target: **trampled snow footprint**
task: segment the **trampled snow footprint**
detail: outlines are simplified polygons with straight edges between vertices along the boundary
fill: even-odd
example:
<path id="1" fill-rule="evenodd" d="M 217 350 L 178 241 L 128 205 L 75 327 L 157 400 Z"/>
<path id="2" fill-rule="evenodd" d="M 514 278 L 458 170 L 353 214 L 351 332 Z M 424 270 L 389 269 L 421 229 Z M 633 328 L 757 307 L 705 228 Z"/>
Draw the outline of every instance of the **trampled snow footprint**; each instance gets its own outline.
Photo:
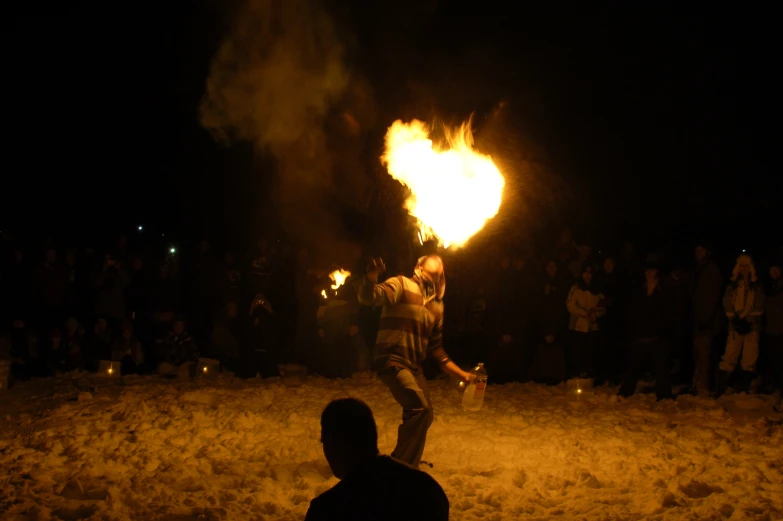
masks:
<path id="1" fill-rule="evenodd" d="M 513 479 L 512 482 L 515 486 L 521 489 L 524 487 L 528 480 L 527 474 L 525 470 L 519 470 Z"/>
<path id="2" fill-rule="evenodd" d="M 700 499 L 705 498 L 715 493 L 723 493 L 724 491 L 721 487 L 709 485 L 699 481 L 693 480 L 686 484 L 679 487 L 683 494 L 692 499 Z"/>

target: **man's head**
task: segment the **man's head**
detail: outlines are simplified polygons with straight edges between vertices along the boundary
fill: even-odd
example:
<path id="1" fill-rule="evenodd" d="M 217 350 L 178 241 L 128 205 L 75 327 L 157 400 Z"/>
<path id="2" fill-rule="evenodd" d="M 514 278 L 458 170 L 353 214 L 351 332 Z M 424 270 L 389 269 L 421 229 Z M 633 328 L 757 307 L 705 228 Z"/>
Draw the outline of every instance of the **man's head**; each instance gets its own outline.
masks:
<path id="1" fill-rule="evenodd" d="M 593 276 L 593 268 L 589 263 L 585 263 L 582 268 L 581 278 L 587 285 L 591 284 Z"/>
<path id="2" fill-rule="evenodd" d="M 614 272 L 615 266 L 615 262 L 614 258 L 608 256 L 604 259 L 603 266 L 604 273 L 608 274 L 612 274 Z"/>
<path id="3" fill-rule="evenodd" d="M 545 270 L 549 277 L 553 278 L 556 276 L 558 269 L 556 262 L 552 260 L 550 260 L 546 265 Z"/>
<path id="4" fill-rule="evenodd" d="M 94 332 L 97 334 L 101 334 L 105 332 L 108 328 L 108 323 L 106 319 L 104 318 L 98 318 L 96 322 L 95 321 Z"/>
<path id="5" fill-rule="evenodd" d="M 701 240 L 697 245 L 695 249 L 695 258 L 698 263 L 705 263 L 710 258 L 712 251 L 712 245 L 707 240 Z"/>
<path id="6" fill-rule="evenodd" d="M 770 265 L 769 273 L 772 280 L 776 282 L 781 278 L 781 274 L 783 266 L 783 261 L 782 263 L 779 259 L 775 259 Z"/>
<path id="7" fill-rule="evenodd" d="M 415 269 L 415 274 L 421 278 L 423 283 L 434 288 L 436 297 L 441 300 L 445 293 L 445 278 L 443 260 L 437 255 L 429 255 L 419 259 L 419 261 Z"/>
<path id="8" fill-rule="evenodd" d="M 185 331 L 185 320 L 181 317 L 177 317 L 174 321 L 172 325 L 172 329 L 175 335 L 182 335 Z"/>
<path id="9" fill-rule="evenodd" d="M 432 255 L 425 258 L 421 266 L 422 277 L 429 282 L 433 284 L 437 283 L 442 276 L 444 271 L 443 266 L 443 262 L 439 256 Z"/>
<path id="10" fill-rule="evenodd" d="M 323 411 L 321 418 L 321 438 L 324 454 L 334 475 L 339 479 L 343 479 L 356 465 L 378 454 L 377 441 L 377 427 L 371 410 L 367 404 L 355 398 L 342 398 L 330 402 Z"/>

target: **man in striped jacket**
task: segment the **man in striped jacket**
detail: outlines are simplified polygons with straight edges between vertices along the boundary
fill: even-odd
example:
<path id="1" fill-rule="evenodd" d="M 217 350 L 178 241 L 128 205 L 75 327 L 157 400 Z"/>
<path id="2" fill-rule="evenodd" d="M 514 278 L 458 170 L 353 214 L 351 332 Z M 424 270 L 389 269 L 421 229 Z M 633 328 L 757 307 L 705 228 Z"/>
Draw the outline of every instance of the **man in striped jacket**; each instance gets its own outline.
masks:
<path id="1" fill-rule="evenodd" d="M 397 276 L 378 284 L 378 277 L 386 270 L 380 258 L 368 266 L 367 273 L 359 285 L 359 302 L 368 306 L 383 307 L 376 341 L 374 358 L 379 377 L 390 390 L 394 398 L 403 408 L 402 424 L 398 427 L 398 441 L 391 456 L 418 469 L 426 441 L 427 432 L 434 418 L 430 396 L 423 372 L 423 363 L 427 356 L 432 356 L 439 361 L 444 372 L 468 381 L 471 375 L 462 370 L 449 358 L 442 345 L 445 284 L 443 260 L 438 255 L 429 255 L 419 259 L 413 277 Z"/>

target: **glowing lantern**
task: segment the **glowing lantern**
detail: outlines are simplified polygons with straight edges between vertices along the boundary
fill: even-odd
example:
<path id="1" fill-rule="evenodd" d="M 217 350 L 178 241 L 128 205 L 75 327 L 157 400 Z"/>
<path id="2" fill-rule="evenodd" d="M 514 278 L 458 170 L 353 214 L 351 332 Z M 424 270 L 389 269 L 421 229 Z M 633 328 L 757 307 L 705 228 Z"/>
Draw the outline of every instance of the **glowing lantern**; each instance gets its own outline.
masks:
<path id="1" fill-rule="evenodd" d="M 202 377 L 207 378 L 216 378 L 219 373 L 220 364 L 219 360 L 206 358 L 199 358 L 198 361 L 199 373 L 200 371 Z"/>
<path id="2" fill-rule="evenodd" d="M 116 377 L 121 376 L 120 366 L 121 366 L 120 362 L 116 361 L 112 361 L 102 360 L 99 364 L 98 375 L 109 377 Z"/>

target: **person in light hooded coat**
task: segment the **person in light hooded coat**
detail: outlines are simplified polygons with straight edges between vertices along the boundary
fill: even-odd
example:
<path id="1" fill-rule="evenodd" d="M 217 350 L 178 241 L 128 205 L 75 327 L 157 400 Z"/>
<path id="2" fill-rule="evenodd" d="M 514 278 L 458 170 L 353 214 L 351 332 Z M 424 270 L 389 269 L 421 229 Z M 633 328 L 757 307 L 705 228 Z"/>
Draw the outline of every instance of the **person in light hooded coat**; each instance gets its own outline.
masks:
<path id="1" fill-rule="evenodd" d="M 599 318 L 603 316 L 606 312 L 604 295 L 599 292 L 592 284 L 593 272 L 592 266 L 585 264 L 582 268 L 581 278 L 572 286 L 565 304 L 570 315 L 569 328 L 571 335 L 567 354 L 568 378 L 595 376 L 595 361 L 598 344 Z"/>
<path id="2" fill-rule="evenodd" d="M 762 317 L 764 310 L 765 293 L 758 279 L 753 261 L 750 255 L 744 254 L 738 257 L 732 273 L 732 278 L 723 296 L 723 306 L 729 322 L 728 340 L 719 367 L 717 395 L 723 394 L 728 386 L 730 377 L 738 362 L 741 362 L 742 374 L 737 391 L 748 391 L 759 354 L 759 336 L 762 325 Z"/>

